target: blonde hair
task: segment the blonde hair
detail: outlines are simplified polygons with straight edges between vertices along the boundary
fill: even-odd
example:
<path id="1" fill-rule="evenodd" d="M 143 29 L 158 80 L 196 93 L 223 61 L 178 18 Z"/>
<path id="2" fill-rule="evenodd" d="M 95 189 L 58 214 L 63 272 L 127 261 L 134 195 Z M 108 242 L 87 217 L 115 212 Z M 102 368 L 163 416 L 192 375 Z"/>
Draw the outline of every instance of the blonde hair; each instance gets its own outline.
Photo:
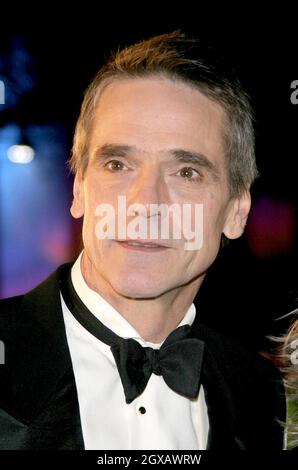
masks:
<path id="1" fill-rule="evenodd" d="M 287 436 L 288 448 L 298 446 L 298 308 L 285 316 L 281 317 L 292 316 L 291 322 L 287 332 L 282 337 L 271 337 L 271 339 L 278 343 L 277 353 L 275 355 L 276 362 L 281 371 L 285 386 L 287 398 L 288 411 L 287 422 L 283 423 L 287 432 Z"/>
<path id="2" fill-rule="evenodd" d="M 220 104 L 225 112 L 227 123 L 225 127 L 224 140 L 226 151 L 230 190 L 231 196 L 236 196 L 248 189 L 258 174 L 255 161 L 254 144 L 253 115 L 248 96 L 242 87 L 234 71 L 215 50 L 206 46 L 196 39 L 186 37 L 179 30 L 171 33 L 153 37 L 112 54 L 110 58 L 99 71 L 85 92 L 82 108 L 76 125 L 72 153 L 69 163 L 70 170 L 75 173 L 80 170 L 83 177 L 88 165 L 89 157 L 88 137 L 92 126 L 95 106 L 100 95 L 106 87 L 114 80 L 121 78 L 135 78 L 160 76 L 186 83 L 196 88 L 212 100 Z"/>

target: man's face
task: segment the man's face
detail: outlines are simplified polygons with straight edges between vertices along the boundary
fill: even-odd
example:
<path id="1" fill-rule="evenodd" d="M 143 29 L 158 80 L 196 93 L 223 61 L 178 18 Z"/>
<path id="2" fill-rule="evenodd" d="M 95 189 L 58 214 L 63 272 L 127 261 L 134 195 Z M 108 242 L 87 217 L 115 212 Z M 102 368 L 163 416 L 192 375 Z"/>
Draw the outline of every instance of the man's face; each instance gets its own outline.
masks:
<path id="1" fill-rule="evenodd" d="M 239 199 L 230 200 L 226 162 L 223 145 L 224 113 L 221 107 L 188 85 L 159 77 L 149 78 L 117 79 L 107 86 L 98 101 L 90 134 L 89 163 L 83 179 L 77 174 L 74 185 L 74 200 L 71 211 L 74 218 L 84 215 L 83 230 L 84 249 L 92 265 L 93 274 L 113 291 L 122 296 L 137 298 L 153 298 L 192 282 L 199 286 L 206 271 L 218 253 L 222 232 L 231 239 L 241 235 L 249 209 L 250 201 L 248 193 Z M 149 208 L 150 204 L 190 204 L 194 216 L 195 204 L 203 204 L 203 246 L 198 250 L 185 251 L 185 239 L 173 239 L 171 232 L 168 240 L 151 240 L 164 247 L 157 249 L 133 247 L 117 240 L 117 229 L 115 239 L 99 239 L 94 231 L 99 219 L 96 215 L 96 207 L 103 203 L 111 204 L 117 212 L 119 194 L 126 197 L 126 206 L 137 203 Z M 153 218 L 161 224 L 161 216 L 147 211 L 146 219 Z M 126 222 L 133 219 L 132 214 Z"/>

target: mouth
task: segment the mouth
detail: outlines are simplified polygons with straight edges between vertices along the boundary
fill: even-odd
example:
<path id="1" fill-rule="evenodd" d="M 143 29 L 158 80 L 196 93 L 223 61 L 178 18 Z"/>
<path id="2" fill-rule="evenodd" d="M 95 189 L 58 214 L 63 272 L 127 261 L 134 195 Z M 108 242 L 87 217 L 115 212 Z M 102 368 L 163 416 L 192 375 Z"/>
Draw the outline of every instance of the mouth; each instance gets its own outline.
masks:
<path id="1" fill-rule="evenodd" d="M 163 245 L 162 245 L 155 243 L 143 241 L 139 241 L 133 240 L 129 241 L 125 240 L 114 240 L 125 249 L 136 251 L 151 252 L 155 252 L 164 251 L 170 248 L 170 247 Z"/>

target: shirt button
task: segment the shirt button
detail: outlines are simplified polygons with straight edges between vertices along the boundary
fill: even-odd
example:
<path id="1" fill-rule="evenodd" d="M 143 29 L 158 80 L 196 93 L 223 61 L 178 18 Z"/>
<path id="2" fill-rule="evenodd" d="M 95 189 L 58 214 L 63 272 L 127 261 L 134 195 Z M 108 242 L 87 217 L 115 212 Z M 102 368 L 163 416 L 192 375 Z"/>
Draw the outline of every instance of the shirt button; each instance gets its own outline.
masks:
<path id="1" fill-rule="evenodd" d="M 141 414 L 145 414 L 146 413 L 146 409 L 143 407 L 141 407 L 140 406 L 139 411 Z"/>

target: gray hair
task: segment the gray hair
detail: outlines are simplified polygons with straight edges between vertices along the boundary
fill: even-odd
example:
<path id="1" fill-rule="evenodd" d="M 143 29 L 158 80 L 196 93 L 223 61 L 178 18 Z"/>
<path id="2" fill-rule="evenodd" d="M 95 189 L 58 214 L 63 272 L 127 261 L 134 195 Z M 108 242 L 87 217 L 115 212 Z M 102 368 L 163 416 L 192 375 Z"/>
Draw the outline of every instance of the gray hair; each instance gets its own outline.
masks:
<path id="1" fill-rule="evenodd" d="M 226 120 L 224 132 L 224 142 L 230 191 L 231 197 L 237 197 L 249 188 L 258 174 L 255 159 L 255 147 L 253 123 L 253 114 L 248 95 L 244 90 L 236 74 L 221 56 L 213 49 L 205 45 L 197 39 L 187 37 L 179 31 L 157 36 L 115 52 L 98 72 L 85 92 L 84 98 L 79 118 L 76 125 L 72 154 L 68 163 L 71 171 L 75 173 L 79 170 L 84 174 L 88 164 L 89 158 L 88 137 L 93 121 L 95 106 L 99 96 L 108 84 L 118 78 L 138 78 L 152 76 L 160 76 L 185 83 L 197 89 L 210 99 L 221 105 L 225 113 Z"/>

